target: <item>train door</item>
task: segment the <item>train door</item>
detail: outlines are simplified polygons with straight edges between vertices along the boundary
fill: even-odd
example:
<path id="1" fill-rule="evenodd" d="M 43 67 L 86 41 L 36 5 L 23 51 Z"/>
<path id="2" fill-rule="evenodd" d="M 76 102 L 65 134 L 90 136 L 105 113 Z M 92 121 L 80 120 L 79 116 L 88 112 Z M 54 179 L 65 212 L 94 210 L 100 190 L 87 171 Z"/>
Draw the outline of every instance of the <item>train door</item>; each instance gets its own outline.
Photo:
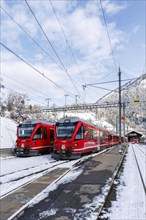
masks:
<path id="1" fill-rule="evenodd" d="M 84 146 L 84 143 L 86 139 L 86 128 L 83 126 L 79 127 L 79 128 L 75 136 L 74 141 L 74 150 L 78 149 L 78 150 L 82 151 L 80 152 L 82 153 L 84 149 L 83 150 Z"/>
<path id="2" fill-rule="evenodd" d="M 93 151 L 94 152 L 98 150 L 97 147 L 97 130 L 96 130 L 92 128 L 88 128 L 88 147 L 87 151 Z"/>
<path id="3" fill-rule="evenodd" d="M 41 126 L 39 126 L 34 133 L 32 139 L 32 148 L 36 148 L 36 149 L 44 144 L 42 143 L 43 141 L 43 127 Z"/>
<path id="4" fill-rule="evenodd" d="M 43 131 L 42 142 L 43 146 L 49 146 L 50 142 L 48 138 L 48 131 L 47 126 L 45 126 L 43 127 Z"/>
<path id="5" fill-rule="evenodd" d="M 100 130 L 98 130 L 97 133 L 97 149 L 99 152 L 100 148 L 100 141 L 101 143 L 100 136 Z"/>
<path id="6" fill-rule="evenodd" d="M 49 131 L 49 135 L 50 145 L 53 146 L 54 142 L 54 128 L 50 128 Z"/>

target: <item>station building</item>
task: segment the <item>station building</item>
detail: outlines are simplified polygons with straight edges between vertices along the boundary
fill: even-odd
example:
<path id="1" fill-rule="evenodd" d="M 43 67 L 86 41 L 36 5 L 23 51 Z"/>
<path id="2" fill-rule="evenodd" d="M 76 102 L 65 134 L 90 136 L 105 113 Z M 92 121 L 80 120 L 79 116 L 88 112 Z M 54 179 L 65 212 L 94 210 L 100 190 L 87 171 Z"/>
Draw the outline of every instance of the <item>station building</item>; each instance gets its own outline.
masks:
<path id="1" fill-rule="evenodd" d="M 139 143 L 140 139 L 142 136 L 143 135 L 139 133 L 133 130 L 133 131 L 130 132 L 125 135 L 128 139 L 128 142 L 137 143 Z"/>

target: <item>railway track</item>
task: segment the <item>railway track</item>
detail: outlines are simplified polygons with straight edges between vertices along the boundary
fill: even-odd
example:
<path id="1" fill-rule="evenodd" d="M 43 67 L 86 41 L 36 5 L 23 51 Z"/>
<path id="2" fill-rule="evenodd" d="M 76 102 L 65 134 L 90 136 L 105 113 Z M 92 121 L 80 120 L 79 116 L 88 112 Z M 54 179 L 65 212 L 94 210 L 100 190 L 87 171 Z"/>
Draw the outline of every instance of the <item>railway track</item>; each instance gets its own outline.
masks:
<path id="1" fill-rule="evenodd" d="M 69 162 L 68 160 L 64 161 L 50 161 L 52 162 L 52 166 L 48 168 L 46 168 L 37 172 L 37 174 L 39 174 L 42 176 L 36 176 L 32 179 L 21 185 L 16 189 L 12 190 L 5 194 L 0 198 L 0 206 L 2 211 L 1 216 L 1 220 L 8 219 L 13 219 L 29 205 L 29 201 L 39 194 L 44 189 L 49 186 L 51 187 L 55 184 L 76 167 L 79 167 L 83 165 L 89 157 L 92 157 L 99 154 L 103 154 L 105 151 L 109 151 L 109 149 L 107 149 L 103 151 L 98 153 L 85 156 L 73 162 L 72 160 L 70 163 L 72 164 L 70 168 L 61 168 L 61 166 L 68 163 Z M 20 198 L 17 205 L 15 202 L 15 204 L 13 208 L 10 202 L 10 201 L 14 202 L 14 198 L 19 198 L 21 194 L 22 200 L 25 200 L 26 202 L 23 201 L 22 202 Z M 26 175 L 25 177 L 23 176 L 22 178 L 26 178 Z M 20 181 L 15 179 L 14 181 Z M 29 192 L 31 188 L 32 192 Z M 54 163 L 58 163 L 56 164 L 54 166 Z M 30 173 L 27 177 L 31 175 Z M 23 192 L 25 191 L 26 193 Z"/>
<path id="2" fill-rule="evenodd" d="M 123 172 L 124 168 L 125 169 L 122 164 L 123 164 L 124 158 L 123 158 L 120 165 L 119 166 L 119 170 L 116 174 L 115 177 L 112 182 L 111 187 L 110 187 L 107 195 L 105 198 L 105 200 L 97 218 L 97 220 L 101 220 L 103 219 L 108 220 L 109 218 L 109 217 L 108 213 L 111 207 L 112 201 L 118 200 L 117 199 L 117 184 L 125 184 L 123 186 L 126 184 L 127 186 L 127 183 L 123 182 L 121 183 L 120 180 L 120 176 Z M 145 149 L 135 145 L 131 145 L 132 150 L 133 154 L 132 153 L 131 158 L 133 157 L 135 161 L 136 166 L 135 167 L 133 166 L 134 169 L 137 170 L 137 177 L 139 175 L 141 182 L 143 190 L 143 191 L 146 195 L 146 183 L 144 180 L 144 175 L 143 168 L 145 168 L 141 166 L 139 161 L 145 161 Z M 116 213 L 118 209 L 118 205 L 115 209 L 117 210 L 115 211 Z M 114 180 L 115 178 L 115 182 Z M 131 199 L 130 197 L 129 199 Z M 107 212 L 107 216 L 106 214 Z M 136 168 L 137 166 L 137 169 Z M 133 199 L 134 201 L 134 198 Z M 130 211 L 129 212 L 130 214 Z"/>
<path id="3" fill-rule="evenodd" d="M 3 158 L 10 156 L 8 157 L 13 156 L 12 148 L 0 148 L 0 157 L 5 157 Z"/>
<path id="4" fill-rule="evenodd" d="M 145 157 L 146 155 L 146 149 L 144 150 L 143 148 L 143 150 L 138 146 L 139 151 L 143 154 L 144 154 Z M 145 152 L 144 153 L 144 151 L 145 151 Z"/>
<path id="5" fill-rule="evenodd" d="M 142 171 L 139 163 L 138 157 L 135 151 L 134 147 L 132 148 L 133 150 L 133 152 L 137 166 L 139 175 L 141 180 L 142 184 L 145 194 L 146 194 L 146 182 L 144 181 L 144 177 L 142 173 L 144 172 Z M 144 153 L 142 154 L 144 158 L 145 153 L 138 147 L 139 152 L 140 152 Z"/>
<path id="6" fill-rule="evenodd" d="M 16 181 L 17 183 L 17 186 L 15 188 L 0 196 L 0 200 L 1 199 L 15 191 L 19 186 L 19 188 L 27 184 L 28 184 L 37 178 L 38 178 L 43 175 L 44 175 L 54 168 L 59 166 L 68 162 L 69 161 L 60 161 L 62 162 L 52 161 L 54 162 L 50 161 L 54 164 L 48 168 L 49 167 L 47 167 L 43 169 L 39 169 L 38 171 L 33 171 L 34 168 L 39 167 L 39 165 L 29 168 L 21 170 L 14 172 L 9 173 L 4 175 L 1 175 L 1 183 L 0 181 L 1 188 L 2 188 L 4 184 L 13 183 L 14 185 Z M 24 175 L 24 171 L 27 171 L 26 175 L 25 173 Z M 23 183 L 21 183 L 21 180 L 23 180 Z M 29 179 L 28 178 L 28 177 L 33 177 Z M 20 181 L 20 185 L 18 182 L 18 181 Z M 49 164 L 50 163 L 46 164 L 49 165 Z M 18 175 L 18 177 L 15 176 Z"/>
<path id="7" fill-rule="evenodd" d="M 81 162 L 85 161 L 86 160 L 85 158 L 81 158 L 74 162 L 74 164 L 69 168 L 56 168 L 61 164 L 66 163 L 69 161 L 64 161 L 57 165 L 55 170 L 51 170 L 51 171 L 49 170 L 55 167 L 55 166 L 52 167 L 44 171 L 43 172 L 41 177 L 37 178 L 35 178 L 22 186 L 21 186 L 16 190 L 14 190 L 3 196 L 0 200 L 0 204 L 1 208 L 3 211 L 1 214 L 1 220 L 4 220 L 6 215 L 8 220 L 12 220 L 13 219 L 29 205 L 29 201 L 39 194 L 39 193 L 47 187 L 49 186 L 51 187 L 52 186 L 60 180 L 77 166 L 79 166 Z M 35 189 L 35 185 L 37 184 L 40 183 L 39 191 L 34 190 L 34 194 L 31 192 L 28 193 L 28 198 L 29 197 L 26 203 L 22 207 L 23 202 L 19 200 L 19 206 L 18 204 L 13 207 L 13 214 L 12 211 L 12 207 L 8 204 L 6 206 L 7 201 L 13 200 L 14 196 L 16 199 L 17 195 L 19 198 L 20 191 L 25 191 L 25 188 L 33 189 L 31 190 Z M 26 197 L 27 195 L 25 195 L 25 199 L 26 201 Z M 6 209 L 8 210 L 3 210 Z M 31 199 L 30 197 L 31 195 Z"/>
<path id="8" fill-rule="evenodd" d="M 35 166 L 29 167 L 15 171 L 0 175 L 0 182 L 1 192 L 0 199 L 10 194 L 19 188 L 27 184 L 28 184 L 37 178 L 41 177 L 40 176 L 40 175 L 44 175 L 51 170 L 54 169 L 59 166 L 67 163 L 70 160 L 61 161 L 57 161 L 52 159 L 52 160 L 46 163 L 37 165 Z M 104 150 L 99 153 L 101 154 L 104 152 L 110 150 L 108 149 Z M 83 160 L 89 156 L 85 156 L 81 158 Z M 94 152 L 93 154 L 90 154 L 89 157 L 90 157 L 94 156 Z M 6 187 L 6 193 L 3 193 L 3 190 L 4 192 Z"/>
<path id="9" fill-rule="evenodd" d="M 123 152 L 123 155 L 114 173 L 112 178 L 109 182 L 108 184 L 107 182 L 107 186 L 106 186 L 108 190 L 106 192 L 104 196 L 103 202 L 101 204 L 98 208 L 97 211 L 98 215 L 97 213 L 97 220 L 101 220 L 102 219 L 101 215 L 102 217 L 102 212 L 108 199 L 109 195 L 111 192 L 113 188 L 115 179 L 117 178 L 118 174 L 123 162 L 126 155 L 127 150 L 128 146 L 127 146 L 124 152 L 123 150 L 122 152 L 121 148 L 119 149 L 122 154 Z"/>

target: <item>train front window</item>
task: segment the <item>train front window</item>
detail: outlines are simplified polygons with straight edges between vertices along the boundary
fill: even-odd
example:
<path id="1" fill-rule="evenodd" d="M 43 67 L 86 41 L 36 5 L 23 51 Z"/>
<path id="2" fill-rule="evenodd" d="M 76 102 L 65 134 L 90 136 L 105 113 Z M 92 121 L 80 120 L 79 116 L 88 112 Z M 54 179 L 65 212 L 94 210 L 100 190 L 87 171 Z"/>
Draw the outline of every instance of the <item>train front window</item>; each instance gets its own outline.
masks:
<path id="1" fill-rule="evenodd" d="M 35 126 L 36 125 L 19 125 L 18 130 L 18 138 L 29 138 L 30 137 Z"/>
<path id="2" fill-rule="evenodd" d="M 61 139 L 67 138 L 71 138 L 73 134 L 75 127 L 75 125 L 70 124 L 66 124 L 64 125 L 57 125 L 56 128 L 57 137 Z"/>

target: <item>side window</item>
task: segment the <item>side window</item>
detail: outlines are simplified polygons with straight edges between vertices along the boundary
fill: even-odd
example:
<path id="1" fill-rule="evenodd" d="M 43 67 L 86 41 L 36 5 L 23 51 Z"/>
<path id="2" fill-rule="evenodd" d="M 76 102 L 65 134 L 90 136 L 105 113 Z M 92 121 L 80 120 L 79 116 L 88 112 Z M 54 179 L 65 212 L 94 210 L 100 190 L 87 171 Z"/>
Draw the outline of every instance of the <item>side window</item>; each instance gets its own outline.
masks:
<path id="1" fill-rule="evenodd" d="M 80 140 L 85 139 L 85 131 L 86 131 L 85 127 L 81 126 L 78 131 L 76 135 L 75 140 Z"/>
<path id="2" fill-rule="evenodd" d="M 96 130 L 90 129 L 88 129 L 88 139 L 91 140 L 96 140 L 97 139 L 97 135 L 98 135 Z"/>
<path id="3" fill-rule="evenodd" d="M 39 127 L 36 131 L 34 137 L 32 138 L 36 140 L 37 139 L 42 139 L 42 127 Z"/>
<path id="4" fill-rule="evenodd" d="M 52 129 L 50 129 L 50 139 L 53 140 L 54 140 L 54 130 Z"/>
<path id="5" fill-rule="evenodd" d="M 94 130 L 90 129 L 88 131 L 88 139 L 91 140 L 93 139 L 93 131 Z"/>
<path id="6" fill-rule="evenodd" d="M 44 139 L 47 139 L 47 128 L 44 128 Z"/>
<path id="7" fill-rule="evenodd" d="M 108 135 L 105 131 L 103 134 L 103 138 L 104 140 L 108 140 Z"/>

